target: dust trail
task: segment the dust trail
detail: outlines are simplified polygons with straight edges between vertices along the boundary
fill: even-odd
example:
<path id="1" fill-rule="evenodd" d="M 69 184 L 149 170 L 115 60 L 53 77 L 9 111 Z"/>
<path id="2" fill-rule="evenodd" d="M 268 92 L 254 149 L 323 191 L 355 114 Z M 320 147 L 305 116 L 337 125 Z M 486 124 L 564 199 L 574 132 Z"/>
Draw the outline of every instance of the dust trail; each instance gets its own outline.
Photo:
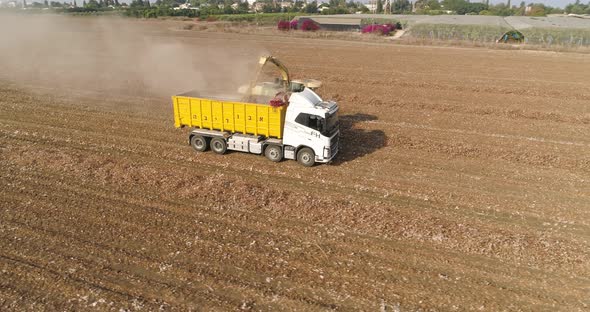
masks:
<path id="1" fill-rule="evenodd" d="M 164 97 L 191 90 L 234 93 L 240 85 L 247 84 L 255 70 L 258 57 L 267 53 L 263 48 L 236 42 L 222 46 L 207 44 L 200 44 L 196 38 L 178 38 L 170 35 L 171 31 L 162 22 L 134 20 L 110 17 L 79 17 L 48 15 L 3 15 L 0 21 L 0 78 L 23 85 L 41 85 L 53 87 L 62 92 L 69 90 L 81 90 Z"/>

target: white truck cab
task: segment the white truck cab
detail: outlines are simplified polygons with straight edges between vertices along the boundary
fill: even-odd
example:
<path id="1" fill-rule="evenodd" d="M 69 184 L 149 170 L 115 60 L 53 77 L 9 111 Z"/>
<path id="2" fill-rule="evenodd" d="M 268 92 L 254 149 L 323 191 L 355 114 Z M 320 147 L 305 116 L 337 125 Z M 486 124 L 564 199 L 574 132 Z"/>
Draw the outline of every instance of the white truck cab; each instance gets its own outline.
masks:
<path id="1" fill-rule="evenodd" d="M 329 101 L 323 101 L 315 92 L 306 87 L 303 91 L 292 93 L 289 99 L 289 105 L 287 109 L 285 121 L 283 142 L 284 148 L 284 157 L 288 159 L 295 159 L 304 164 L 309 160 L 300 158 L 311 158 L 309 162 L 326 163 L 332 160 L 338 151 L 338 140 L 339 136 L 338 117 L 338 106 L 335 102 Z M 312 156 L 307 149 L 312 150 Z"/>

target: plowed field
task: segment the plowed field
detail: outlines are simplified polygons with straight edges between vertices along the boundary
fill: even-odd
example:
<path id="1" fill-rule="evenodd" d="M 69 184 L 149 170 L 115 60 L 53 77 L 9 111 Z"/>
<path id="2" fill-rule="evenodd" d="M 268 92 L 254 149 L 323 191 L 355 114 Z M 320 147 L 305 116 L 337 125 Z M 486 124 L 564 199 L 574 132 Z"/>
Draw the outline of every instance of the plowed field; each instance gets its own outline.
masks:
<path id="1" fill-rule="evenodd" d="M 238 310 L 293 310 L 440 311 L 467 310 L 582 311 L 590 306 L 590 57 L 578 54 L 403 46 L 398 45 L 177 30 L 156 21 L 144 35 L 154 40 L 177 41 L 195 50 L 219 46 L 231 49 L 255 50 L 262 47 L 286 62 L 295 78 L 322 79 L 321 97 L 337 100 L 341 107 L 341 150 L 334 164 L 305 168 L 292 161 L 273 163 L 261 156 L 234 152 L 221 156 L 209 152 L 198 154 L 187 145 L 187 129 L 174 129 L 169 94 L 153 95 L 141 85 L 129 84 L 116 89 L 91 89 L 75 84 L 61 86 L 46 80 L 13 81 L 9 72 L 3 72 L 0 89 L 0 310 Z M 109 55 L 90 48 L 79 52 L 107 64 Z M 59 74 L 76 76 L 76 67 Z"/>

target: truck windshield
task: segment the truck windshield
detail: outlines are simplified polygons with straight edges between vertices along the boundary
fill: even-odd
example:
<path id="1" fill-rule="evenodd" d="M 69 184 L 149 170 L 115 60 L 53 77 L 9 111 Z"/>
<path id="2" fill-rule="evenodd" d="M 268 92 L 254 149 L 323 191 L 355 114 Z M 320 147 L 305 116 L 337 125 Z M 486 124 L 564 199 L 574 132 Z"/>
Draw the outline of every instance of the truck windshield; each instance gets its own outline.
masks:
<path id="1" fill-rule="evenodd" d="M 322 130 L 322 135 L 326 136 L 330 136 L 334 134 L 338 129 L 339 124 L 338 115 L 335 113 L 331 115 L 327 115 L 325 120 L 323 129 Z"/>
<path id="2" fill-rule="evenodd" d="M 296 117 L 295 122 L 304 126 L 320 132 L 323 136 L 332 136 L 338 129 L 339 124 L 338 117 L 336 113 L 329 115 L 325 119 L 319 116 L 309 114 L 305 113 L 301 113 Z"/>

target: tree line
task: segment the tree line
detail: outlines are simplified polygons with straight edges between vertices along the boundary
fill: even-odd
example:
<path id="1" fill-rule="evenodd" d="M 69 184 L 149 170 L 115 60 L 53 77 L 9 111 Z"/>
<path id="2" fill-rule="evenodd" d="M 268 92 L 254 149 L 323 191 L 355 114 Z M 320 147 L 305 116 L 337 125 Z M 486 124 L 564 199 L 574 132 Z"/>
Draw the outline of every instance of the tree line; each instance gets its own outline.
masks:
<path id="1" fill-rule="evenodd" d="M 574 3 L 568 4 L 564 9 L 551 7 L 540 3 L 531 3 L 527 4 L 523 1 L 516 5 L 511 4 L 511 0 L 494 5 L 490 4 L 488 0 L 484 3 L 465 0 L 416 0 L 413 4 L 408 0 L 377 0 L 376 5 L 370 9 L 362 3 L 351 0 L 329 0 L 329 2 L 320 4 L 316 1 L 290 0 L 286 1 L 260 0 L 251 5 L 245 0 L 151 0 L 133 0 L 129 5 L 115 0 L 81 0 L 60 3 L 55 1 L 33 2 L 29 5 L 24 1 L 24 6 L 35 8 L 51 8 L 65 12 L 81 12 L 118 11 L 127 16 L 148 18 L 162 16 L 206 17 L 211 15 L 234 14 L 243 14 L 256 12 L 263 13 L 348 14 L 354 13 L 421 14 L 436 15 L 440 14 L 518 16 L 543 16 L 548 14 L 557 13 L 590 14 L 590 3 L 584 4 L 578 0 Z"/>

